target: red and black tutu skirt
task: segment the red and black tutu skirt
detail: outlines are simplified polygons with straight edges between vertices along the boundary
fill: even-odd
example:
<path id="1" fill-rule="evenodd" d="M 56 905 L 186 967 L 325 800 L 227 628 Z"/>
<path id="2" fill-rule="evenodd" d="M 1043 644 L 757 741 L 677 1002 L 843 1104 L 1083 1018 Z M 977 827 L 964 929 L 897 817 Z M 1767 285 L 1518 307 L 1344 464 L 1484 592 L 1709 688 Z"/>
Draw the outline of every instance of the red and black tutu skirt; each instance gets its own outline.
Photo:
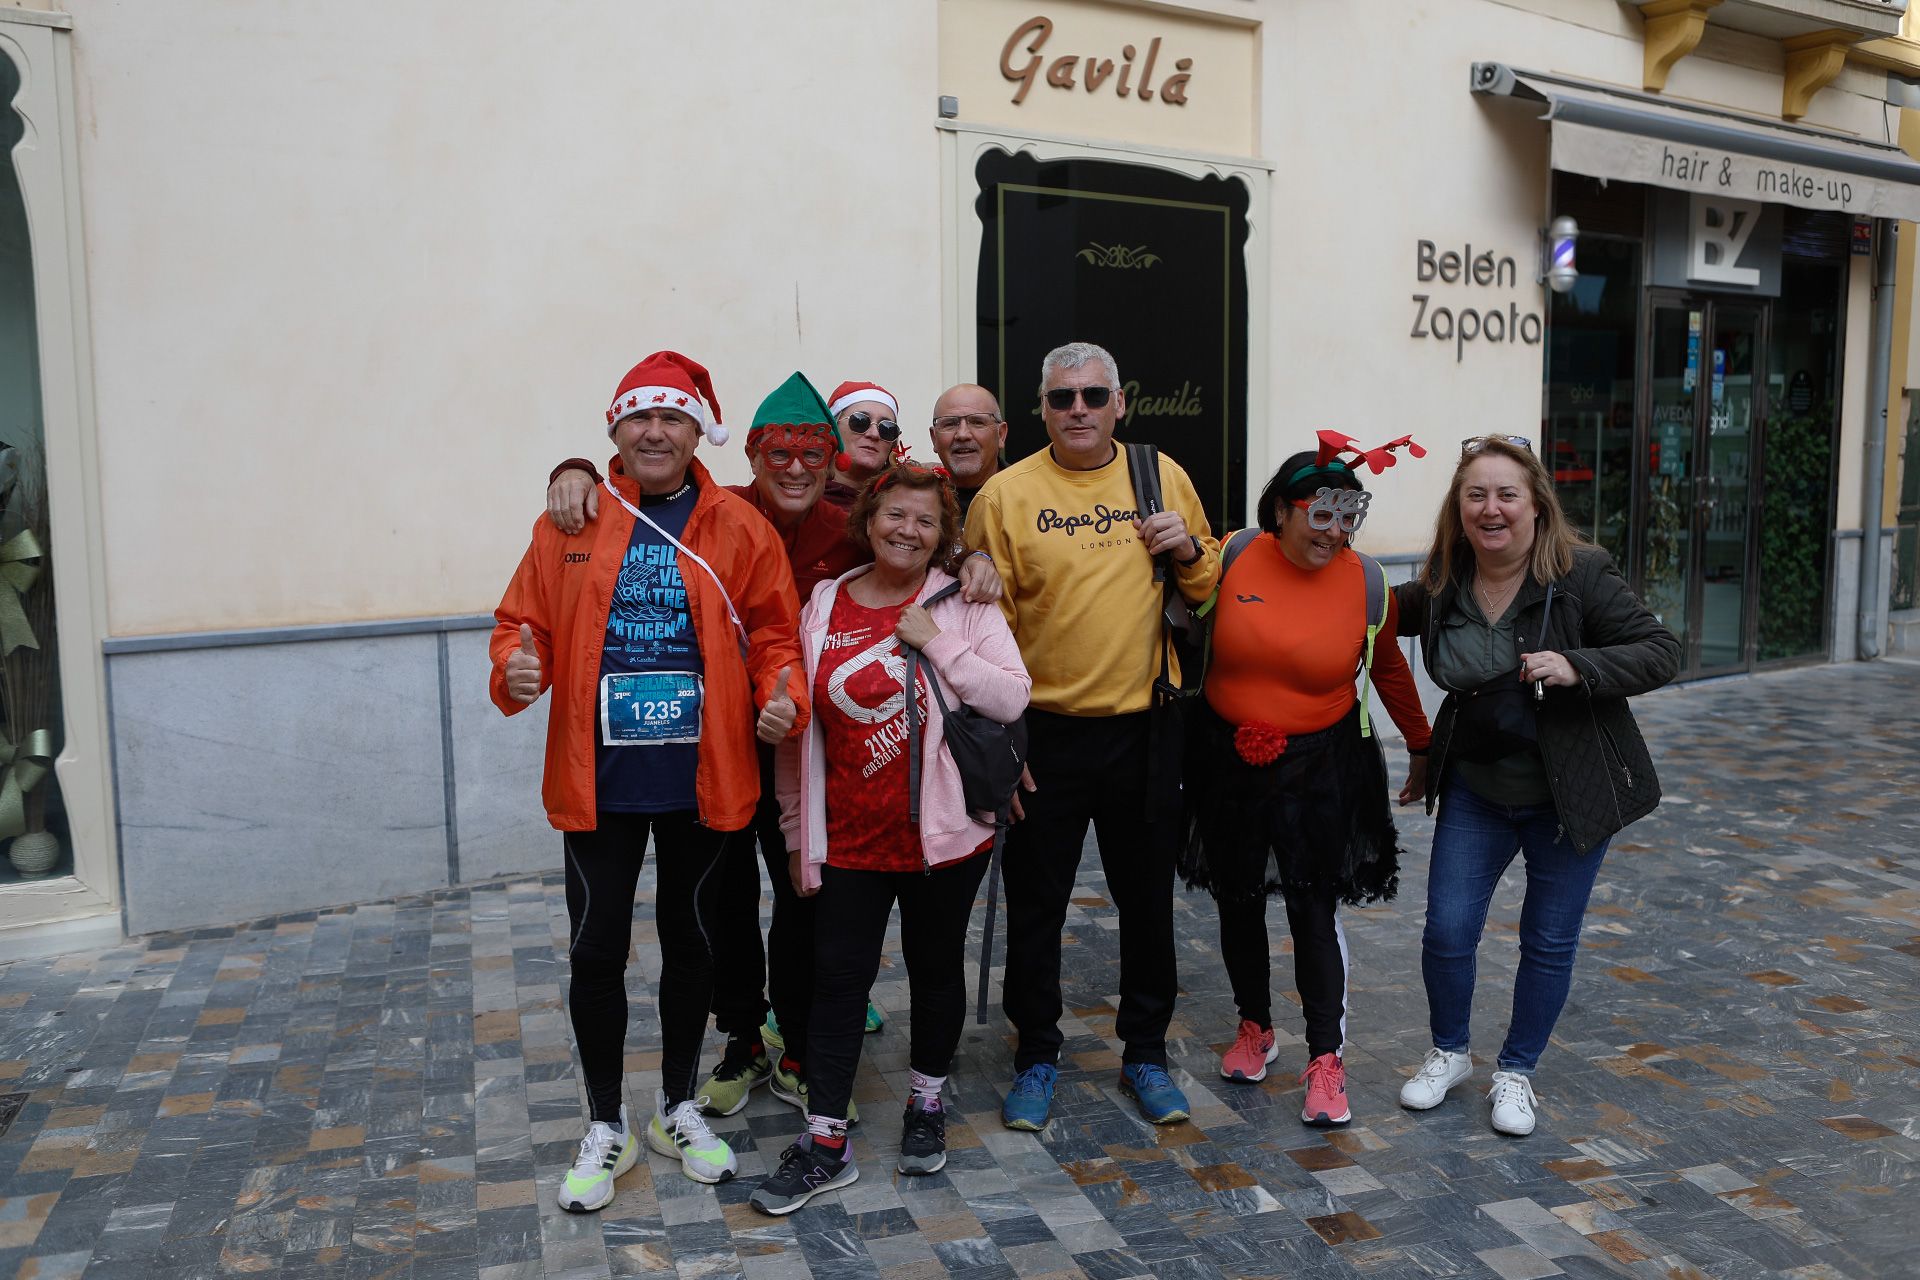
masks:
<path id="1" fill-rule="evenodd" d="M 1348 905 L 1393 898 L 1397 892 L 1400 849 L 1391 814 L 1385 761 L 1377 738 L 1361 736 L 1358 704 L 1327 730 L 1287 737 L 1276 756 L 1279 734 L 1258 725 L 1237 727 L 1224 721 L 1203 698 L 1194 698 L 1188 721 L 1184 781 L 1186 836 L 1177 865 L 1189 887 L 1205 888 L 1220 900 L 1265 896 L 1289 889 L 1333 888 Z"/>

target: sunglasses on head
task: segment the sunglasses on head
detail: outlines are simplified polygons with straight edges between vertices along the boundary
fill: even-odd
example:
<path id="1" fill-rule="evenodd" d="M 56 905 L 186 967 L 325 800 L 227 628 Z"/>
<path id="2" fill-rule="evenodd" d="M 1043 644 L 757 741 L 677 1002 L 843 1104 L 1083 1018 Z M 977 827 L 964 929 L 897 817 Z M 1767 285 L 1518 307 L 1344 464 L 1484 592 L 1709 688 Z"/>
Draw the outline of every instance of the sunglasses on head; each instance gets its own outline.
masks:
<path id="1" fill-rule="evenodd" d="M 820 447 L 797 450 L 785 448 L 769 448 L 761 451 L 764 461 L 775 470 L 785 470 L 796 457 L 805 469 L 815 471 L 824 469 L 830 460 L 828 452 Z"/>
<path id="2" fill-rule="evenodd" d="M 872 415 L 865 411 L 857 411 L 848 415 L 845 426 L 856 435 L 865 434 L 870 427 L 876 429 L 881 439 L 887 442 L 892 442 L 898 439 L 901 433 L 901 427 L 896 421 L 889 419 L 874 419 Z"/>
<path id="3" fill-rule="evenodd" d="M 1488 434 L 1463 439 L 1461 446 L 1463 456 L 1471 455 L 1482 451 L 1489 442 L 1499 441 L 1522 449 L 1531 450 L 1532 442 L 1528 437 L 1504 434 Z"/>
<path id="4" fill-rule="evenodd" d="M 1076 395 L 1083 400 L 1088 409 L 1097 410 L 1108 405 L 1113 389 L 1105 386 L 1053 388 L 1043 393 L 1049 407 L 1058 412 L 1065 412 L 1073 407 Z"/>

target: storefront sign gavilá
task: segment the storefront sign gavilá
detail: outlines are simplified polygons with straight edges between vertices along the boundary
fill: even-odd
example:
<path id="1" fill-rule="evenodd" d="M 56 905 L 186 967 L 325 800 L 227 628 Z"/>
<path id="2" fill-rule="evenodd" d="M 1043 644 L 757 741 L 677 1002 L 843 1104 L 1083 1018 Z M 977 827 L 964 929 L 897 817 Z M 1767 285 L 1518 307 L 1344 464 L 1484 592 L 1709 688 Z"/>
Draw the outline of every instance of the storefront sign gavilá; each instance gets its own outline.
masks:
<path id="1" fill-rule="evenodd" d="M 1131 95 L 1146 103 L 1157 99 L 1172 106 L 1185 106 L 1193 59 L 1185 56 L 1173 61 L 1174 73 L 1156 86 L 1153 79 L 1160 58 L 1162 37 L 1151 37 L 1134 81 L 1137 45 L 1129 43 L 1122 46 L 1120 60 L 1096 55 L 1060 54 L 1047 60 L 1041 52 L 1055 29 L 1052 19 L 1037 15 L 1013 30 L 1001 50 L 1000 68 L 1003 78 L 1018 85 L 1010 101 L 1021 104 L 1037 81 L 1043 79 L 1051 88 L 1099 93 L 1111 83 L 1113 92 L 1122 99 Z M 1018 59 L 1023 51 L 1027 56 L 1024 62 Z"/>

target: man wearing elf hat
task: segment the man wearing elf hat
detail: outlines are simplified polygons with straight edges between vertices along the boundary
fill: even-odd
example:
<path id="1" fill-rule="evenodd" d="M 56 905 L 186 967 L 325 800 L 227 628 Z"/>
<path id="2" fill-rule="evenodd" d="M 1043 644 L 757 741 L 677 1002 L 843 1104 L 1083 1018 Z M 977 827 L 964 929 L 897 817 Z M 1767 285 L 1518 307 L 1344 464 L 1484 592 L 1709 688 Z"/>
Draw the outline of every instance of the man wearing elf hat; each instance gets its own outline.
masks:
<path id="1" fill-rule="evenodd" d="M 752 823 L 753 841 L 741 840 L 730 850 L 721 891 L 722 931 L 717 944 L 713 1009 L 718 1029 L 729 1038 L 723 1057 L 699 1092 L 709 1114 L 731 1115 L 745 1107 L 754 1088 L 772 1079 L 775 1095 L 805 1110 L 806 1088 L 799 1053 L 804 1050 L 812 995 L 814 901 L 793 892 L 772 778 L 772 746 L 760 745 L 761 798 Z M 795 372 L 760 404 L 744 443 L 755 476 L 752 485 L 729 487 L 762 514 L 783 543 L 798 593 L 810 594 L 814 586 L 871 560 L 871 554 L 846 537 L 846 509 L 822 497 L 841 443 L 826 402 L 802 373 Z M 773 915 L 763 949 L 759 923 L 760 872 L 751 847 L 755 842 L 768 869 L 774 896 Z M 784 1042 L 795 1049 L 774 1062 L 762 1024 L 770 1006 Z"/>
<path id="2" fill-rule="evenodd" d="M 718 894 L 729 836 L 749 826 L 760 794 L 754 739 L 772 743 L 803 730 L 809 714 L 797 640 L 797 597 L 779 538 L 751 505 L 720 488 L 693 455 L 702 436 L 717 446 L 727 435 L 706 369 L 678 353 L 659 351 L 623 377 L 605 416 L 616 453 L 603 486 L 612 503 L 606 517 L 571 535 L 542 518 L 495 614 L 490 695 L 503 713 L 514 714 L 552 688 L 542 797 L 551 823 L 563 832 L 572 978 L 569 1011 L 590 1102 L 587 1133 L 557 1195 L 560 1208 L 578 1212 L 598 1210 L 614 1198 L 614 1180 L 638 1158 L 638 1139 L 621 1098 L 628 1005 L 624 980 L 637 882 L 649 837 L 656 852 L 656 918 L 663 962 L 657 1002 L 663 1040 L 662 1080 L 646 1130 L 646 1142 L 697 1181 L 712 1183 L 733 1176 L 737 1161 L 701 1115 L 695 1091 L 712 983 Z"/>

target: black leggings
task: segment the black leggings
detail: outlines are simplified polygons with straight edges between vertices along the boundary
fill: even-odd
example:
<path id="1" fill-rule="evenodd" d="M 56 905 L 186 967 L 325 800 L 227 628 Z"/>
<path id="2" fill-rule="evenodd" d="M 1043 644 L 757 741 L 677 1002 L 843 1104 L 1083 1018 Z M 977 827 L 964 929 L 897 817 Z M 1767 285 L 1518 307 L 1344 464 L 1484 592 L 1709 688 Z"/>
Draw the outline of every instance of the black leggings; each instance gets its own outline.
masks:
<path id="1" fill-rule="evenodd" d="M 967 1003 L 964 968 L 966 933 L 975 897 L 990 859 L 983 853 L 924 872 L 882 872 L 823 867 L 821 891 L 816 899 L 815 962 L 816 986 L 806 1060 L 811 1112 L 844 1121 L 861 1052 L 867 995 L 877 975 L 889 917 L 896 898 L 901 908 L 901 946 L 910 981 L 911 1021 L 909 1067 L 928 1076 L 947 1076 L 963 1029 Z"/>
<path id="2" fill-rule="evenodd" d="M 1296 986 L 1301 997 L 1310 1058 L 1341 1050 L 1344 1044 L 1347 982 L 1347 950 L 1344 932 L 1338 918 L 1338 890 L 1329 888 L 1286 890 L 1285 904 L 1293 942 Z M 1221 948 L 1240 1017 L 1271 1028 L 1270 970 L 1265 897 L 1240 894 L 1219 903 Z"/>
<path id="3" fill-rule="evenodd" d="M 760 743 L 762 792 L 750 832 L 730 842 L 723 878 L 718 951 L 715 958 L 713 1009 L 717 1029 L 728 1035 L 757 1036 L 770 1002 L 789 1054 L 800 1061 L 805 1055 L 813 990 L 813 939 L 815 898 L 801 898 L 792 887 L 788 864 L 788 849 L 780 830 L 780 808 L 774 796 L 770 748 Z M 759 920 L 761 877 L 753 849 L 756 843 L 772 884 L 773 909 L 763 948 Z"/>
<path id="4" fill-rule="evenodd" d="M 663 1044 L 662 1084 L 669 1107 L 694 1096 L 713 978 L 712 940 L 707 922 L 714 920 L 728 835 L 700 825 L 692 810 L 655 815 L 600 812 L 595 831 L 566 833 L 566 902 L 570 921 L 569 957 L 572 973 L 569 1008 L 594 1121 L 619 1121 L 628 1005 L 624 976 L 631 940 L 636 888 L 650 831 L 656 850 L 655 916 L 663 963 L 657 1004 Z"/>

